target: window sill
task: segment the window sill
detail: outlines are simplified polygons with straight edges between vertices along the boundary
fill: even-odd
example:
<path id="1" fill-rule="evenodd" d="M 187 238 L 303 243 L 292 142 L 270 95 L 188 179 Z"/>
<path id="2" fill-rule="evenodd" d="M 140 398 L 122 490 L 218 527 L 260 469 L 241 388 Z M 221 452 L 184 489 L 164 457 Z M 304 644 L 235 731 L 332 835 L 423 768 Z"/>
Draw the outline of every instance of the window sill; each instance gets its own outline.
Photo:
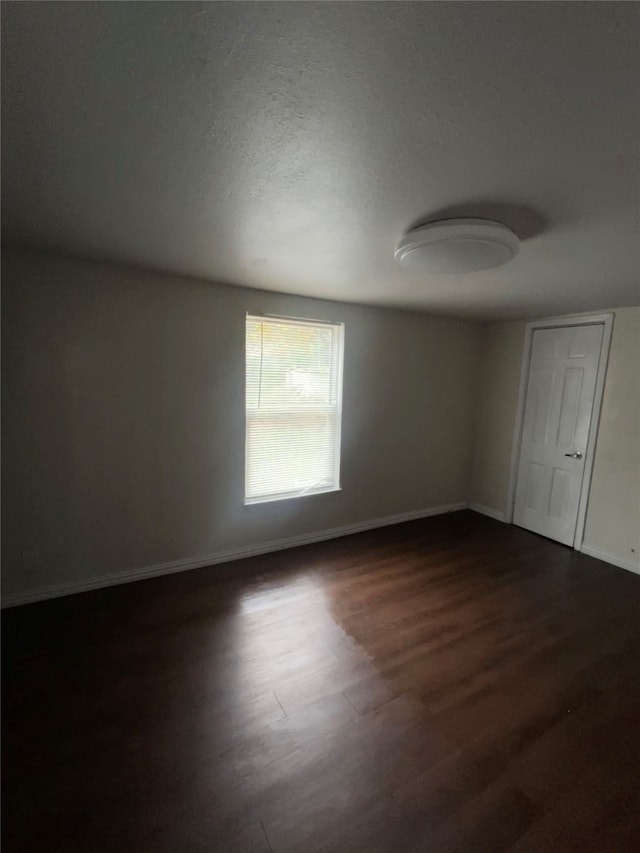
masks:
<path id="1" fill-rule="evenodd" d="M 250 498 L 244 500 L 244 506 L 248 507 L 271 503 L 280 503 L 286 501 L 297 501 L 335 493 L 343 491 L 341 486 L 333 487 L 320 490 L 302 494 L 291 494 Z"/>

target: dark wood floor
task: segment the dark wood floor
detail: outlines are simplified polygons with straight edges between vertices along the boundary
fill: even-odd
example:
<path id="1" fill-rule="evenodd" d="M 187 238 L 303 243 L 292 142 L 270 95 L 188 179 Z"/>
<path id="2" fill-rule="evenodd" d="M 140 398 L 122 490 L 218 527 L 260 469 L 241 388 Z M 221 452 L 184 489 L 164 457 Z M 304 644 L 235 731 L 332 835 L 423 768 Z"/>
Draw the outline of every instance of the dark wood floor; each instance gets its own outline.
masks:
<path id="1" fill-rule="evenodd" d="M 259 558 L 6 611 L 4 615 L 3 850 L 76 853 L 332 851 L 366 853 L 605 851 L 640 851 L 640 578 L 518 529 L 463 512 Z"/>

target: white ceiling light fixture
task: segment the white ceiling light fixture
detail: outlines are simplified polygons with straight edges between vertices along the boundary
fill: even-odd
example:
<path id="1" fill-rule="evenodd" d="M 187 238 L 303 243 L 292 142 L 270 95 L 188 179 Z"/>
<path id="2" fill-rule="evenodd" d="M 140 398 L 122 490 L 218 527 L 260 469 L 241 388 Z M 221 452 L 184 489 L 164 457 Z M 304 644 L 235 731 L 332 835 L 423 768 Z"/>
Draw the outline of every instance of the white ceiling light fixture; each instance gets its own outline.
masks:
<path id="1" fill-rule="evenodd" d="M 432 274 L 463 274 L 494 268 L 506 263 L 516 255 L 519 245 L 519 238 L 511 229 L 500 223 L 490 220 L 466 218 L 437 221 L 411 230 L 398 243 L 395 252 L 395 260 L 412 272 Z"/>

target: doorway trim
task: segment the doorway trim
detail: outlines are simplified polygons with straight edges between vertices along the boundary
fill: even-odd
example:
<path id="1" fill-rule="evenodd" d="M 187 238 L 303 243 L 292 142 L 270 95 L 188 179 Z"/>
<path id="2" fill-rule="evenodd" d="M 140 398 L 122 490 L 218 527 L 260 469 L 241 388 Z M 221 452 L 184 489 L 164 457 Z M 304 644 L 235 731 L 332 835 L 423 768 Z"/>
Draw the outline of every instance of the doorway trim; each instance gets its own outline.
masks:
<path id="1" fill-rule="evenodd" d="M 583 539 L 598 430 L 614 319 L 614 313 L 572 316 L 542 319 L 527 323 L 526 327 L 516 413 L 514 436 L 512 447 L 508 499 L 505 515 L 505 521 L 511 524 L 513 520 L 524 416 L 524 411 L 529 375 L 533 337 L 534 331 L 540 329 L 592 325 L 603 325 L 603 334 L 597 371 L 592 413 L 585 455 L 585 464 L 580 493 L 575 533 L 572 547 L 577 550 L 581 550 Z"/>

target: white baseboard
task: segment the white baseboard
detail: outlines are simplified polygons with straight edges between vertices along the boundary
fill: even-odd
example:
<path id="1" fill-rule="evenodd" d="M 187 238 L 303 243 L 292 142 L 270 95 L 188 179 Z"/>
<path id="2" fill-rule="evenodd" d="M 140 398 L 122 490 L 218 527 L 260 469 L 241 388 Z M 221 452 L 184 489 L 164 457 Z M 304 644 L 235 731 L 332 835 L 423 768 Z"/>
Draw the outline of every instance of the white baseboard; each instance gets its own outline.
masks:
<path id="1" fill-rule="evenodd" d="M 487 506 L 475 503 L 469 503 L 468 508 L 476 512 L 484 515 L 496 520 L 504 523 L 506 521 L 504 512 L 501 512 Z"/>
<path id="2" fill-rule="evenodd" d="M 441 506 L 398 514 L 302 535 L 274 540 L 256 545 L 153 565 L 117 573 L 44 587 L 22 593 L 9 594 L 2 597 L 2 608 L 10 607 L 64 596 L 86 591 L 107 587 L 218 564 L 345 536 L 374 529 L 452 512 L 467 508 L 467 502 L 461 502 Z"/>
<path id="3" fill-rule="evenodd" d="M 585 554 L 603 561 L 615 566 L 635 573 L 640 575 L 640 562 L 635 562 L 630 560 L 626 560 L 615 556 L 592 548 L 583 544 L 579 550 Z"/>

